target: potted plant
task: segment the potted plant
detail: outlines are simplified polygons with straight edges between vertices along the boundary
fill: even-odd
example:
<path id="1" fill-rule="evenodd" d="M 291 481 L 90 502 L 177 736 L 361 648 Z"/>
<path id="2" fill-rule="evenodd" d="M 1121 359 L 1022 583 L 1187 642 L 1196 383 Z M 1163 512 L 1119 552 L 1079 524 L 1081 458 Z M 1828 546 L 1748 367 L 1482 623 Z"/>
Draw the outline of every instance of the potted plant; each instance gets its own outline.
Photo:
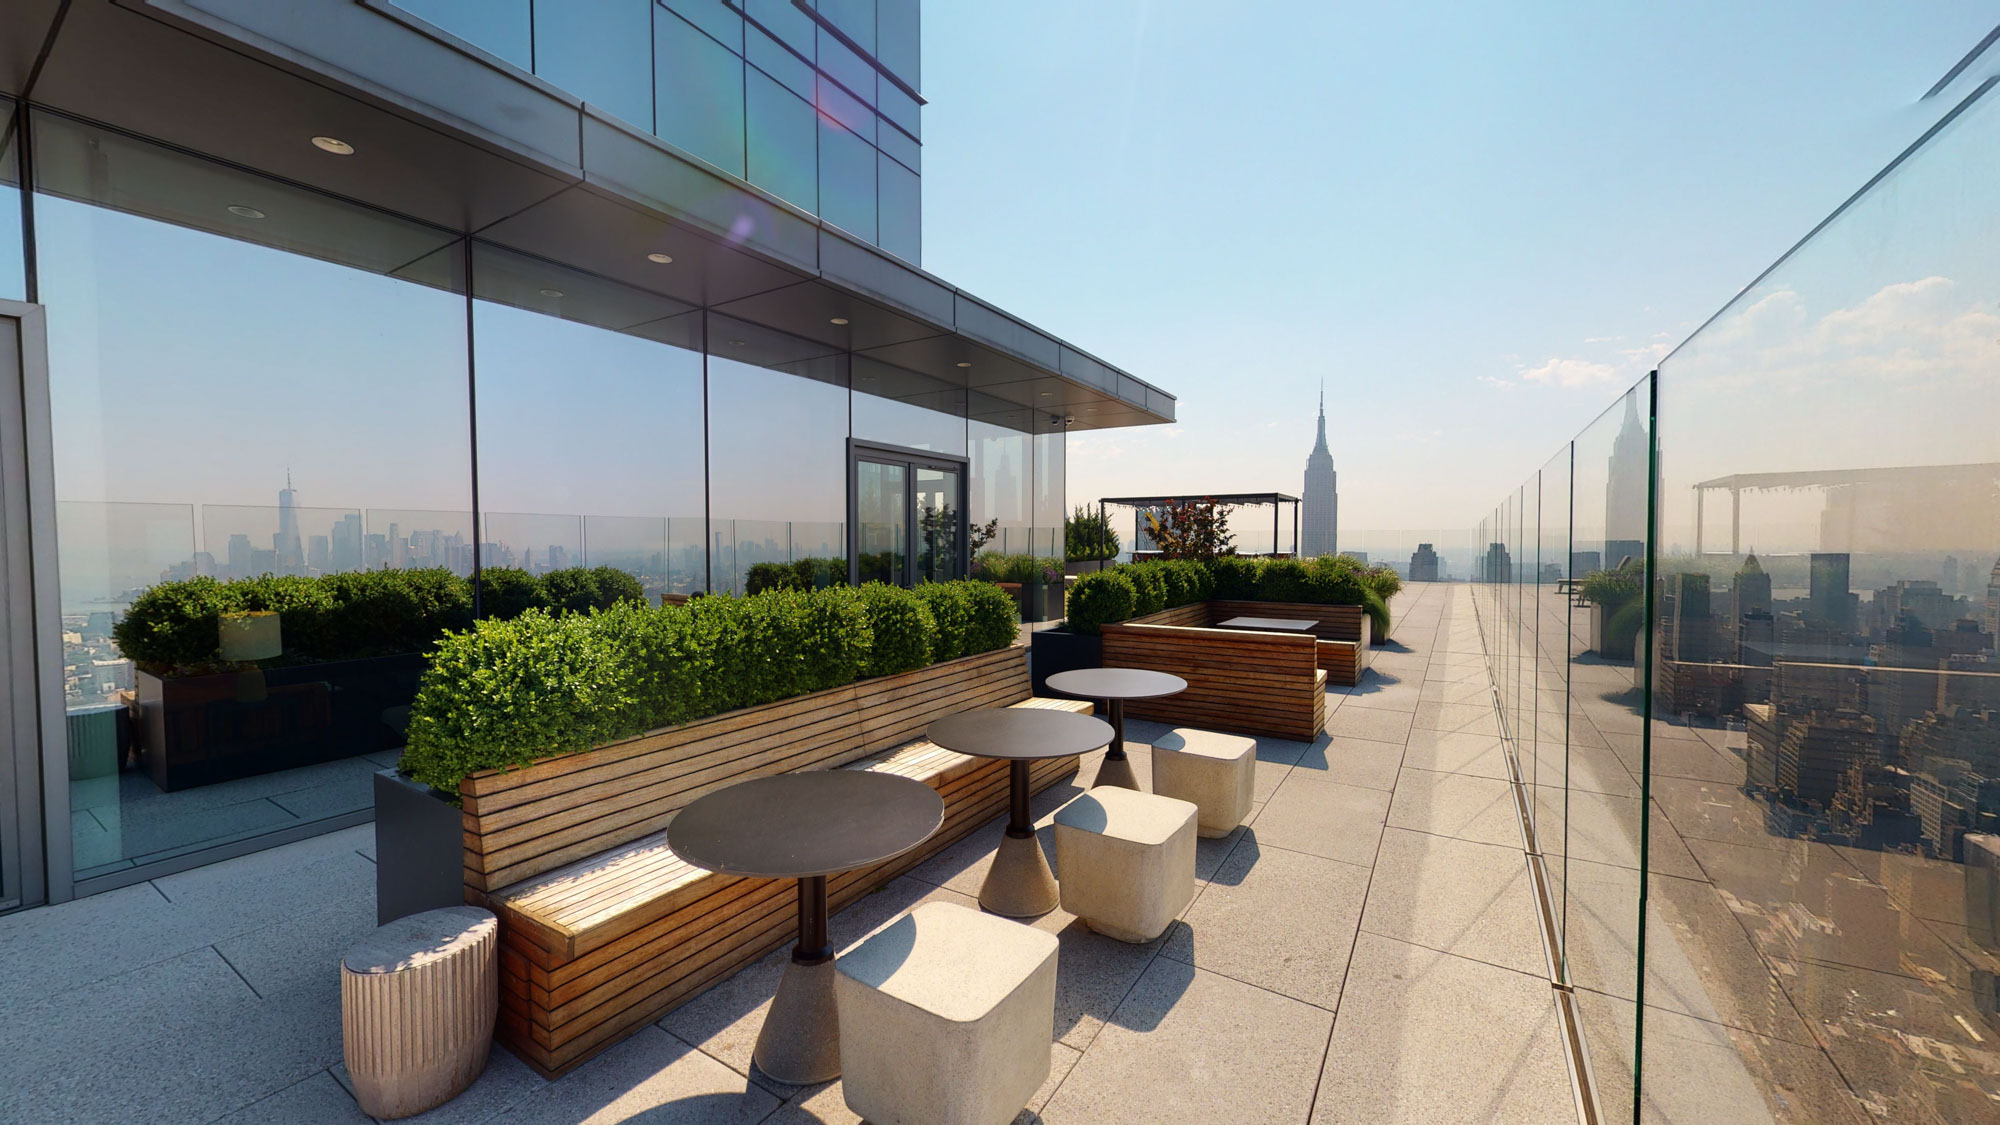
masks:
<path id="1" fill-rule="evenodd" d="M 1635 641 L 1643 619 L 1643 568 L 1637 561 L 1628 560 L 1615 569 L 1592 571 L 1584 577 L 1579 593 L 1591 605 L 1590 626 L 1591 650 L 1610 661 L 1630 662 L 1634 659 Z"/>
<path id="2" fill-rule="evenodd" d="M 1117 531 L 1111 527 L 1107 516 L 1079 504 L 1072 517 L 1065 519 L 1065 544 L 1066 574 L 1077 575 L 1102 568 L 1119 557 L 1122 545 Z"/>
<path id="3" fill-rule="evenodd" d="M 1102 639 L 1098 631 L 1102 624 L 1126 620 L 1136 613 L 1140 595 L 1131 578 L 1117 569 L 1083 574 L 1070 588 L 1066 599 L 1067 622 L 1060 628 L 1034 631 L 1031 638 L 1031 676 L 1035 695 L 1048 695 L 1046 680 L 1050 675 L 1069 670 L 1102 666 Z"/>

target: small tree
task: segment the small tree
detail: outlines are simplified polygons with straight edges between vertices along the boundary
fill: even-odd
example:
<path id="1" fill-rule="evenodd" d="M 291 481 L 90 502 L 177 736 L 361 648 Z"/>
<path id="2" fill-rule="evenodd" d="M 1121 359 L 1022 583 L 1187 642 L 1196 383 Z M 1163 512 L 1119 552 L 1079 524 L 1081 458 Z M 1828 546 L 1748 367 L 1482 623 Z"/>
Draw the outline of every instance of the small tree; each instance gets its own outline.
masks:
<path id="1" fill-rule="evenodd" d="M 1168 505 L 1162 512 L 1147 512 L 1149 531 L 1164 558 L 1209 561 L 1234 552 L 1234 537 L 1227 524 L 1228 508 L 1209 498 L 1198 500 L 1181 500 Z"/>
<path id="2" fill-rule="evenodd" d="M 1104 560 L 1115 559 L 1121 551 L 1120 536 L 1110 525 L 1107 516 L 1079 504 L 1073 516 L 1065 521 L 1066 558 L 1071 561 Z"/>

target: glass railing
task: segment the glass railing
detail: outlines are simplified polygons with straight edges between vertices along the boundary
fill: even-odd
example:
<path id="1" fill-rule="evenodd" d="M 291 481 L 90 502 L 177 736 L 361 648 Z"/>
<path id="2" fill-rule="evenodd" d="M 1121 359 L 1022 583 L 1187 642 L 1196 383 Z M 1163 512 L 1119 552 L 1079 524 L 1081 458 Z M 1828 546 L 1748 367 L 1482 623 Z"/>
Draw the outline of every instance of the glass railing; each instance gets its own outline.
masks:
<path id="1" fill-rule="evenodd" d="M 2000 140 L 2000 99 L 1982 88 L 1493 509 L 1477 531 L 1480 625 L 1543 872 L 1558 975 L 1569 986 L 1604 1120 L 1970 1122 L 2000 1120 L 2000 660 L 2000 429 L 1996 429 L 2000 280 L 1990 252 L 2000 207 L 1989 186 Z"/>

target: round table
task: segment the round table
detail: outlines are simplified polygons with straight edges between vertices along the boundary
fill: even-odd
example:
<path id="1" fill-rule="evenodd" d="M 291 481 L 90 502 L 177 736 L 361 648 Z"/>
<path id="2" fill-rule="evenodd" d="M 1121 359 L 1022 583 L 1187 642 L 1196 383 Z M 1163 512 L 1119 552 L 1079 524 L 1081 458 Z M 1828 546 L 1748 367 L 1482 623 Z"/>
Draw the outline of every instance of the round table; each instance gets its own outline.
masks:
<path id="1" fill-rule="evenodd" d="M 668 844 L 678 856 L 697 867 L 734 876 L 798 879 L 798 940 L 756 1042 L 753 1058 L 768 1076 L 788 1084 L 805 1085 L 829 1080 L 839 1074 L 838 1026 L 833 990 L 833 951 L 828 932 L 827 876 L 885 861 L 918 846 L 942 825 L 943 798 L 927 784 L 890 774 L 835 769 L 786 774 L 749 780 L 703 796 L 681 810 L 667 828 Z"/>
<path id="2" fill-rule="evenodd" d="M 1174 695 L 1187 689 L 1188 683 L 1179 676 L 1147 669 L 1106 667 L 1078 669 L 1057 673 L 1046 678 L 1048 686 L 1069 696 L 1107 700 L 1113 734 L 1109 749 L 1094 781 L 1094 785 L 1113 785 L 1137 790 L 1139 786 L 1124 749 L 1124 701 Z"/>
<path id="3" fill-rule="evenodd" d="M 1046 913 L 1056 907 L 1059 895 L 1055 879 L 1035 833 L 1029 805 L 1030 761 L 1084 754 L 1107 745 L 1114 737 L 1112 728 L 1101 720 L 1074 712 L 1022 707 L 966 711 L 931 723 L 926 733 L 930 741 L 943 748 L 974 756 L 1009 761 L 1010 776 L 1009 824 L 982 885 L 978 900 L 988 911 L 1008 917 L 1031 917 Z"/>

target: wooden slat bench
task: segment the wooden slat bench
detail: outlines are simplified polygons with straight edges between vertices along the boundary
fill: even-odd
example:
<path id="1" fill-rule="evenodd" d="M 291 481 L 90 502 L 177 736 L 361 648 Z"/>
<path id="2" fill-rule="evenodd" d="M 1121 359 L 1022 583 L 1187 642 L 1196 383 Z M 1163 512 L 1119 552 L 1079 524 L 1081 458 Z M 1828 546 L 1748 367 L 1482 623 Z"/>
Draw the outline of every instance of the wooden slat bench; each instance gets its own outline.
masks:
<path id="1" fill-rule="evenodd" d="M 1372 623 L 1361 606 L 1253 601 L 1214 600 L 1207 603 L 1210 615 L 1209 625 L 1240 616 L 1255 616 L 1314 620 L 1316 624 L 1311 632 L 1319 642 L 1319 666 L 1328 672 L 1329 683 L 1345 686 L 1356 686 L 1370 662 L 1373 650 Z"/>
<path id="2" fill-rule="evenodd" d="M 1023 650 L 1017 647 L 702 720 L 513 771 L 476 774 L 463 781 L 467 899 L 491 907 L 501 919 L 501 1010 L 497 1037 L 544 1075 L 558 1075 L 791 939 L 796 912 L 792 882 L 719 876 L 688 865 L 666 847 L 664 829 L 674 813 L 698 796 L 743 779 L 800 769 L 851 768 L 882 770 L 924 780 L 946 799 L 945 823 L 924 847 L 884 864 L 828 879 L 834 910 L 879 887 L 1006 809 L 1007 764 L 947 752 L 921 739 L 922 728 L 938 717 L 972 708 L 1013 705 L 1088 710 L 1088 702 L 1030 698 Z M 1036 763 L 1031 775 L 1036 792 L 1075 772 L 1076 757 Z"/>
<path id="3" fill-rule="evenodd" d="M 1327 672 L 1320 667 L 1319 641 L 1306 634 L 1263 633 L 1175 623 L 1205 620 L 1208 605 L 1197 604 L 1102 627 L 1102 664 L 1107 667 L 1136 667 L 1168 672 L 1186 679 L 1190 687 L 1179 695 L 1127 703 L 1127 716 L 1215 729 L 1312 741 L 1325 729 Z"/>

